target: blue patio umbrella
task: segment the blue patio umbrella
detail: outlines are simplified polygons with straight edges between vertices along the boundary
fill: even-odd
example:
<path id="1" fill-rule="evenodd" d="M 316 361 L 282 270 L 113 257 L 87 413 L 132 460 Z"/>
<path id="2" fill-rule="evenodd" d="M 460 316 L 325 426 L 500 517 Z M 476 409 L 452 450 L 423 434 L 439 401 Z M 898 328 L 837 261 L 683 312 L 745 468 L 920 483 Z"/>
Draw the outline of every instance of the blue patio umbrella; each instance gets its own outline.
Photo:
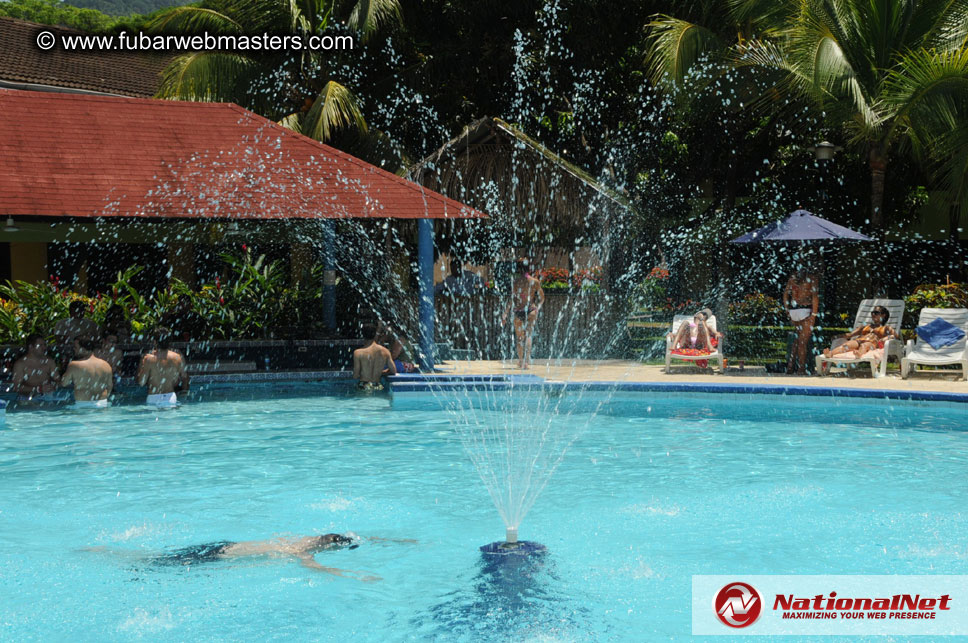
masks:
<path id="1" fill-rule="evenodd" d="M 783 220 L 771 223 L 763 227 L 733 239 L 730 243 L 739 244 L 751 244 L 765 242 L 788 244 L 827 241 L 871 241 L 872 238 L 814 215 L 806 210 L 801 209 L 795 211 Z"/>

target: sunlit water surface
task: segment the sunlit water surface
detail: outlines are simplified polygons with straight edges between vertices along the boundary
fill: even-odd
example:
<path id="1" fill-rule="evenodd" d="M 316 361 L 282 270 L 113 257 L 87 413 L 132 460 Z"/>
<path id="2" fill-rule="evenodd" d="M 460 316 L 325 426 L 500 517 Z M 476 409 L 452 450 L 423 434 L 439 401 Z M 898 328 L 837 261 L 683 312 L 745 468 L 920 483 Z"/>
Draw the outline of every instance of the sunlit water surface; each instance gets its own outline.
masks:
<path id="1" fill-rule="evenodd" d="M 501 537 L 504 530 L 490 499 L 451 428 L 452 416 L 444 412 L 394 411 L 386 398 L 307 397 L 281 400 L 200 402 L 165 412 L 124 406 L 106 410 L 9 413 L 0 440 L 0 637 L 9 640 L 336 640 L 646 640 L 682 638 L 690 633 L 692 574 L 968 574 L 968 485 L 963 484 L 968 446 L 963 407 L 695 395 L 613 397 L 574 445 L 521 527 L 521 537 L 548 545 L 549 557 L 512 586 L 494 581 L 477 548 Z M 180 567 L 151 565 L 150 558 L 170 549 L 214 541 L 346 531 L 389 539 L 416 539 L 416 544 L 365 542 L 359 549 L 317 554 L 322 565 L 374 573 L 383 580 L 367 583 L 315 572 L 288 560 L 256 559 Z"/>

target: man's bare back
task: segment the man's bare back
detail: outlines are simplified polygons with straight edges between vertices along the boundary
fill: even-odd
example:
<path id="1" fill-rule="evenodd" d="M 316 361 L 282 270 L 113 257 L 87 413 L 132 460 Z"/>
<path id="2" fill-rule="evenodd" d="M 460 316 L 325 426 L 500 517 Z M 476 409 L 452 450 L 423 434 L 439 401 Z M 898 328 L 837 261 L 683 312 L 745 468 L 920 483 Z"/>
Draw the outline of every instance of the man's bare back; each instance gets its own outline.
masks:
<path id="1" fill-rule="evenodd" d="M 113 372 L 110 365 L 104 360 L 89 354 L 86 358 L 71 361 L 68 366 L 61 380 L 61 386 L 69 386 L 73 384 L 75 401 L 80 402 L 108 400 L 113 388 Z"/>
<path id="2" fill-rule="evenodd" d="M 13 366 L 12 373 L 13 388 L 18 393 L 25 396 L 46 394 L 54 390 L 57 385 L 58 371 L 53 359 L 44 355 L 39 357 L 28 355 L 16 361 Z"/>
<path id="3" fill-rule="evenodd" d="M 188 388 L 189 382 L 185 361 L 181 354 L 172 350 L 159 348 L 143 356 L 138 373 L 138 381 L 140 385 L 148 387 L 148 395 L 168 394 Z"/>
<path id="4" fill-rule="evenodd" d="M 396 369 L 389 350 L 372 340 L 371 343 L 353 352 L 353 377 L 361 383 L 378 384 L 384 374 L 395 375 Z"/>

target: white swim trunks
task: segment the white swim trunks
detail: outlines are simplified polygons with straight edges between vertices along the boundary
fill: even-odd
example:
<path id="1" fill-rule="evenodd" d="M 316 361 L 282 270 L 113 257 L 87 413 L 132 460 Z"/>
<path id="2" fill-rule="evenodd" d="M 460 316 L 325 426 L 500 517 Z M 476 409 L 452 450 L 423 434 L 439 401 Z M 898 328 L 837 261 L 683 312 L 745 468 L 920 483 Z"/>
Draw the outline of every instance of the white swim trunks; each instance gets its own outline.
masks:
<path id="1" fill-rule="evenodd" d="M 177 405 L 177 396 L 173 391 L 172 393 L 147 395 L 146 405 L 162 408 L 165 407 L 173 407 Z"/>
<path id="2" fill-rule="evenodd" d="M 72 408 L 76 409 L 109 408 L 109 399 L 103 399 L 101 400 L 75 401 Z"/>
<path id="3" fill-rule="evenodd" d="M 808 318 L 812 313 L 812 308 L 797 308 L 795 309 L 789 309 L 789 316 L 793 322 L 797 322 L 802 321 Z"/>

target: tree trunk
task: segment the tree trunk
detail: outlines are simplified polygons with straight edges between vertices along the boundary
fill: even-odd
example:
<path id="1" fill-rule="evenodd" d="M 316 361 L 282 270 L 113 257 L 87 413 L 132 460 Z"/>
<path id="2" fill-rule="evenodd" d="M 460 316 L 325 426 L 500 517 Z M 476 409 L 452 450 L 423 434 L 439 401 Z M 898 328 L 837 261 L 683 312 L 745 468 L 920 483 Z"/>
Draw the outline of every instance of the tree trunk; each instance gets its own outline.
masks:
<path id="1" fill-rule="evenodd" d="M 961 213 L 960 203 L 956 202 L 949 205 L 948 229 L 950 241 L 958 242 L 960 237 L 959 232 L 960 215 Z"/>
<path id="2" fill-rule="evenodd" d="M 883 208 L 886 167 L 887 167 L 887 153 L 880 145 L 874 145 L 870 151 L 869 162 L 872 180 L 871 189 L 872 209 L 871 226 L 876 236 L 882 237 L 886 226 L 886 219 Z"/>

